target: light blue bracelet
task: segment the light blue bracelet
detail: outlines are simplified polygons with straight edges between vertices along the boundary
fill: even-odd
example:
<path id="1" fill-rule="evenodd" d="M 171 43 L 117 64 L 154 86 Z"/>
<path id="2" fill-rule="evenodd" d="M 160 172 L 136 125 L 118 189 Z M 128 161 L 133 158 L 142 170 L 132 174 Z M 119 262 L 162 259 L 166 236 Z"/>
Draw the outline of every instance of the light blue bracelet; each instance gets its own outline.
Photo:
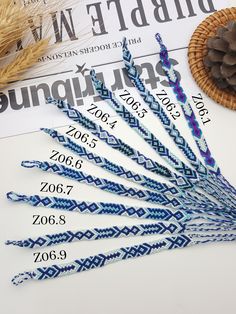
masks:
<path id="1" fill-rule="evenodd" d="M 173 122 L 169 118 L 166 114 L 163 108 L 150 92 L 144 85 L 136 68 L 130 51 L 127 46 L 126 38 L 123 39 L 123 44 L 122 48 L 123 52 L 123 59 L 127 72 L 126 72 L 131 81 L 136 88 L 142 98 L 152 111 L 160 120 L 163 126 L 176 145 L 184 154 L 190 163 L 195 169 L 200 176 L 207 177 L 208 173 L 206 167 L 199 161 L 191 148 L 188 143 L 180 133 Z"/>
<path id="2" fill-rule="evenodd" d="M 156 34 L 156 39 L 159 44 L 161 49 L 160 54 L 160 58 L 162 63 L 162 67 L 168 79 L 168 81 L 173 90 L 177 100 L 181 107 L 185 118 L 188 123 L 188 125 L 192 132 L 192 135 L 196 143 L 198 148 L 201 155 L 204 159 L 206 166 L 212 174 L 211 178 L 215 179 L 218 184 L 223 188 L 235 195 L 236 191 L 234 187 L 228 183 L 226 179 L 221 175 L 220 169 L 215 160 L 212 156 L 212 154 L 208 146 L 202 130 L 200 127 L 194 112 L 180 83 L 180 79 L 177 77 L 176 72 L 169 58 L 168 52 L 166 47 L 163 43 L 160 34 Z"/>
<path id="3" fill-rule="evenodd" d="M 108 252 L 99 254 L 85 258 L 74 260 L 73 262 L 56 265 L 55 264 L 48 267 L 39 267 L 32 271 L 28 271 L 18 274 L 12 280 L 13 285 L 18 285 L 29 280 L 41 280 L 57 278 L 62 276 L 69 275 L 97 268 L 100 268 L 109 264 L 123 260 L 145 256 L 157 253 L 163 250 L 168 250 L 187 247 L 195 245 L 218 242 L 227 242 L 236 240 L 236 234 L 209 234 L 211 235 L 193 234 L 189 235 L 182 234 L 172 237 L 167 237 L 158 241 L 148 242 L 128 247 L 118 249 Z"/>

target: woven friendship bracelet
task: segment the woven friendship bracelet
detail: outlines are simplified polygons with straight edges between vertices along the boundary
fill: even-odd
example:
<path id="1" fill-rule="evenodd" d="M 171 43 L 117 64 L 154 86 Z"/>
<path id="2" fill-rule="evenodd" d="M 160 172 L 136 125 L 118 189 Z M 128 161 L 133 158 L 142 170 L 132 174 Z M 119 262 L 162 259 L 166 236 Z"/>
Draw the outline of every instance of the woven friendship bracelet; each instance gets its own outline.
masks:
<path id="1" fill-rule="evenodd" d="M 74 200 L 67 199 L 55 197 L 42 197 L 38 195 L 28 196 L 19 194 L 12 192 L 7 193 L 7 198 L 12 201 L 17 202 L 23 202 L 35 207 L 43 207 L 62 210 L 69 211 L 76 211 L 82 214 L 99 214 L 123 216 L 133 218 L 148 219 L 168 221 L 173 221 L 182 222 L 189 221 L 195 219 L 204 219 L 201 215 L 201 211 L 197 211 L 197 215 L 189 210 L 183 211 L 171 209 L 158 208 L 144 207 L 137 207 L 120 204 L 99 202 L 87 202 L 85 201 L 81 202 Z"/>
<path id="2" fill-rule="evenodd" d="M 192 180 L 192 182 L 184 177 L 180 175 L 173 173 L 167 168 L 148 158 L 141 153 L 131 147 L 115 137 L 115 136 L 110 134 L 92 121 L 86 117 L 82 115 L 79 111 L 73 108 L 67 103 L 61 100 L 57 100 L 52 98 L 47 98 L 47 103 L 56 105 L 59 109 L 71 119 L 76 122 L 80 124 L 87 129 L 94 135 L 103 141 L 111 147 L 119 151 L 146 169 L 152 172 L 163 176 L 170 179 L 168 180 L 177 186 L 182 189 L 190 189 L 194 188 L 194 184 L 196 181 Z"/>
<path id="3" fill-rule="evenodd" d="M 104 228 L 96 228 L 83 230 L 67 231 L 54 234 L 49 234 L 37 237 L 33 237 L 22 240 L 7 240 L 4 244 L 9 245 L 18 246 L 24 248 L 30 248 L 30 249 L 46 247 L 57 245 L 64 243 L 70 243 L 78 241 L 90 241 L 106 239 L 111 239 L 125 237 L 145 236 L 149 236 L 159 234 L 178 234 L 186 232 L 198 232 L 221 231 L 231 231 L 236 230 L 236 224 L 221 224 L 207 223 L 195 224 L 172 222 L 158 222 L 158 223 L 134 225 L 128 226 L 115 226 Z"/>
<path id="4" fill-rule="evenodd" d="M 162 67 L 167 76 L 168 81 L 174 92 L 176 96 L 177 100 L 181 107 L 185 118 L 187 121 L 192 133 L 194 139 L 201 155 L 204 159 L 206 167 L 211 171 L 219 175 L 220 170 L 208 147 L 208 146 L 198 122 L 190 104 L 177 76 L 173 66 L 172 65 L 169 58 L 167 48 L 163 43 L 160 34 L 156 34 L 156 39 L 159 44 L 161 49 L 160 54 L 160 58 L 162 63 Z"/>
<path id="5" fill-rule="evenodd" d="M 139 120 L 120 103 L 112 92 L 106 87 L 104 83 L 96 78 L 96 75 L 93 69 L 90 73 L 93 84 L 101 99 L 106 101 L 121 118 L 133 129 L 137 132 L 139 136 L 143 138 L 166 162 L 177 171 L 189 179 L 197 179 L 198 177 L 197 173 L 184 163 L 177 157 L 164 145 L 156 138 L 154 134 L 149 131 Z"/>
<path id="6" fill-rule="evenodd" d="M 174 142 L 184 154 L 190 163 L 196 170 L 199 175 L 206 177 L 208 174 L 206 167 L 200 162 L 192 150 L 188 143 L 180 133 L 173 122 L 169 118 L 162 107 L 159 103 L 150 92 L 144 85 L 136 68 L 130 51 L 127 46 L 126 38 L 123 39 L 123 44 L 122 48 L 123 52 L 123 59 L 127 72 L 126 72 L 131 81 L 136 88 L 146 104 L 147 104 L 154 114 L 158 117 L 162 124 L 165 129 Z"/>
<path id="7" fill-rule="evenodd" d="M 232 207 L 236 206 L 236 203 L 226 195 L 223 189 L 216 188 L 209 179 L 207 184 L 203 181 L 204 179 L 208 178 L 209 173 L 208 170 L 196 156 L 187 142 L 180 133 L 172 121 L 169 119 L 164 110 L 159 103 L 150 92 L 144 85 L 136 68 L 131 54 L 127 47 L 126 38 L 123 41 L 123 59 L 127 72 L 127 74 L 131 81 L 138 91 L 140 95 L 143 99 L 148 105 L 155 115 L 159 118 L 165 129 L 169 135 L 184 154 L 186 156 L 190 163 L 196 170 L 198 174 L 202 179 L 204 185 L 204 189 L 208 188 L 210 184 L 213 191 L 214 189 L 214 195 L 218 200 L 224 204 Z M 223 196 L 222 198 L 221 193 Z M 210 193 L 210 191 L 207 192 Z"/>
<path id="8" fill-rule="evenodd" d="M 63 243 L 69 243 L 77 241 L 92 241 L 96 240 L 107 239 L 136 236 L 145 236 L 159 234 L 174 234 L 183 233 L 187 227 L 185 225 L 180 223 L 166 222 L 159 222 L 152 224 L 145 224 L 126 226 L 115 226 L 104 228 L 97 228 L 84 230 L 70 231 L 63 232 L 55 234 L 25 239 L 26 240 L 12 241 L 6 241 L 5 245 L 12 245 L 27 248 L 37 248 L 42 247 L 51 246 Z"/>
<path id="9" fill-rule="evenodd" d="M 58 131 L 51 129 L 42 128 L 41 130 L 48 134 L 55 140 L 66 148 L 71 150 L 74 153 L 83 158 L 120 177 L 122 177 L 128 180 L 150 189 L 156 190 L 160 193 L 164 193 L 173 195 L 182 199 L 189 200 L 189 205 L 199 203 L 204 203 L 210 206 L 217 207 L 217 204 L 215 204 L 204 196 L 203 194 L 196 195 L 190 192 L 183 191 L 173 186 L 168 185 L 164 183 L 159 182 L 146 176 L 142 175 L 126 169 L 125 168 L 110 161 L 105 158 L 93 153 L 89 151 L 85 148 L 78 144 L 74 142 L 69 138 L 59 133 Z"/>
<path id="10" fill-rule="evenodd" d="M 119 249 L 85 258 L 74 260 L 73 262 L 56 265 L 52 265 L 48 267 L 40 267 L 32 271 L 26 271 L 15 276 L 12 280 L 13 285 L 18 285 L 29 280 L 41 280 L 57 278 L 63 276 L 78 273 L 96 268 L 100 268 L 109 264 L 120 261 L 150 255 L 161 251 L 187 247 L 201 244 L 217 242 L 236 241 L 236 234 L 226 234 L 202 235 L 196 234 L 189 235 L 181 234 L 177 236 L 167 237 L 158 241 L 148 242 L 128 247 L 121 248 Z"/>
<path id="11" fill-rule="evenodd" d="M 222 187 L 235 194 L 236 194 L 236 189 L 225 180 L 221 174 L 220 169 L 212 155 L 212 154 L 207 144 L 207 142 L 201 129 L 194 112 L 186 95 L 180 83 L 180 79 L 177 77 L 176 72 L 169 58 L 169 55 L 166 47 L 163 43 L 160 34 L 156 34 L 156 39 L 159 44 L 161 49 L 160 54 L 160 58 L 162 63 L 162 67 L 168 79 L 168 81 L 173 90 L 177 100 L 181 107 L 185 118 L 188 123 L 188 125 L 192 132 L 192 135 L 196 143 L 198 148 L 201 155 L 204 159 L 206 167 L 208 168 L 210 172 L 216 175 L 217 181 Z"/>
<path id="12" fill-rule="evenodd" d="M 91 70 L 91 78 L 94 86 L 96 90 L 99 94 L 101 98 L 107 102 L 125 122 L 141 136 L 147 143 L 177 171 L 178 171 L 190 180 L 192 178 L 192 170 L 185 164 L 181 161 L 162 144 L 141 122 L 120 103 L 112 92 L 106 87 L 104 83 L 96 78 L 95 70 Z M 207 187 L 207 191 L 213 194 L 217 199 L 225 202 L 225 204 L 231 206 L 235 204 L 230 201 L 226 203 L 225 199 L 220 196 L 217 187 L 212 191 L 212 184 L 210 187 L 210 192 L 209 189 L 208 184 L 205 182 L 200 184 L 203 185 L 204 189 Z M 204 181 L 210 182 L 204 176 Z M 191 171 L 191 177 L 188 176 L 189 171 Z M 195 173 L 196 177 L 197 175 L 196 171 L 193 171 Z"/>
<path id="13" fill-rule="evenodd" d="M 96 177 L 85 173 L 81 171 L 74 170 L 74 169 L 63 166 L 63 165 L 46 162 L 34 161 L 23 161 L 21 166 L 28 168 L 33 168 L 35 167 L 47 172 L 52 173 L 86 184 L 114 194 L 122 196 L 126 196 L 137 199 L 158 204 L 164 206 L 168 206 L 172 208 L 181 208 L 185 206 L 184 200 L 171 196 L 167 196 L 161 193 L 154 192 L 150 190 L 141 190 L 131 187 L 127 187 L 122 184 L 117 183 L 106 179 Z"/>
<path id="14" fill-rule="evenodd" d="M 228 213 L 218 210 L 214 211 L 213 209 L 186 209 L 182 210 L 174 209 L 157 208 L 147 207 L 137 207 L 120 204 L 99 202 L 101 203 L 89 202 L 84 202 L 56 197 L 44 197 L 37 195 L 29 196 L 18 194 L 14 192 L 10 192 L 6 194 L 8 199 L 15 202 L 23 202 L 35 207 L 43 207 L 68 211 L 76 211 L 83 214 L 102 214 L 124 216 L 133 218 L 150 219 L 164 221 L 171 221 L 184 222 L 192 220 L 201 219 L 222 223 L 234 223 L 236 218 L 236 213 Z"/>

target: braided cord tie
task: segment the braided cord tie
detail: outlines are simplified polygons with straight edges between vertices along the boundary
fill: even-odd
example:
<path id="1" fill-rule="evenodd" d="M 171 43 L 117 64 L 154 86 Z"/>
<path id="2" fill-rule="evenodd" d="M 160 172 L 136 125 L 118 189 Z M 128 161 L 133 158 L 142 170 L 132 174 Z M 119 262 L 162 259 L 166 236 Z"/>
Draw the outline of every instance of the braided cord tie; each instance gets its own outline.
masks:
<path id="1" fill-rule="evenodd" d="M 215 177 L 216 181 L 217 179 L 218 184 L 219 184 L 223 187 L 225 187 L 226 185 L 227 189 L 228 190 L 232 192 L 230 193 L 236 194 L 236 190 L 234 186 L 229 183 L 225 177 L 221 174 L 217 175 Z M 214 178 L 214 175 L 213 176 Z"/>
<path id="2" fill-rule="evenodd" d="M 81 114 L 79 111 L 73 108 L 67 103 L 61 100 L 57 100 L 52 98 L 47 98 L 47 103 L 56 105 L 59 109 L 71 119 L 76 122 L 80 124 L 87 129 L 94 135 L 111 147 L 116 150 L 120 151 L 120 152 L 146 169 L 152 172 L 163 176 L 170 179 L 168 180 L 177 186 L 181 189 L 194 189 L 194 185 L 196 182 L 196 180 L 189 180 L 183 176 L 172 172 L 170 170 L 145 156 L 141 153 L 123 142 L 123 141 L 117 138 L 106 131 L 89 119 Z"/>
<path id="3" fill-rule="evenodd" d="M 219 186 L 215 185 L 213 181 L 208 178 L 203 180 L 203 179 L 196 183 L 196 185 L 197 187 L 202 189 L 207 194 L 212 196 L 219 201 L 222 205 L 232 209 L 234 209 L 236 205 L 234 200 L 233 199 L 229 197 L 228 193 L 219 188 Z"/>
<path id="4" fill-rule="evenodd" d="M 124 260 L 136 258 L 153 254 L 161 251 L 187 247 L 195 245 L 215 242 L 230 241 L 236 241 L 236 235 L 234 234 L 200 235 L 202 234 L 190 235 L 181 234 L 173 237 L 167 237 L 161 240 L 149 242 L 145 242 L 134 246 L 126 247 L 84 258 L 75 260 L 73 262 L 56 265 L 52 265 L 48 267 L 40 267 L 32 271 L 21 273 L 13 278 L 11 282 L 15 285 L 18 285 L 30 279 L 37 280 L 41 280 L 57 278 L 63 276 L 78 273 L 89 270 L 102 267 L 112 263 Z"/>
<path id="5" fill-rule="evenodd" d="M 170 60 L 169 56 L 168 51 L 161 38 L 160 34 L 156 34 L 156 39 L 159 44 L 161 49 L 160 54 L 160 58 L 162 63 L 162 67 L 168 79 L 168 81 L 173 90 L 177 100 L 181 107 L 185 118 L 188 123 L 188 125 L 192 132 L 192 135 L 197 145 L 199 151 L 205 162 L 206 166 L 211 173 L 211 178 L 217 182 L 223 188 L 227 188 L 227 191 L 233 193 L 235 196 L 236 192 L 234 187 L 228 183 L 226 179 L 221 175 L 220 169 L 212 155 L 205 138 L 202 130 L 197 120 L 196 116 L 184 91 L 181 85 L 180 80 L 177 76 L 173 65 Z"/>

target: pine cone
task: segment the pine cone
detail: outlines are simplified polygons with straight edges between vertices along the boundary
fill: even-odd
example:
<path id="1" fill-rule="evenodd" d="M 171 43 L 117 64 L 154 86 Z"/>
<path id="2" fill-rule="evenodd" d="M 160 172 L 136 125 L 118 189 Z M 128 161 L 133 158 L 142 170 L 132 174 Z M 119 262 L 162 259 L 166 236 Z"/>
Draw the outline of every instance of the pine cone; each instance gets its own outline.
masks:
<path id="1" fill-rule="evenodd" d="M 230 21 L 227 26 L 223 27 L 222 26 L 217 29 L 216 36 L 208 39 L 207 44 L 208 51 L 207 55 L 204 59 L 204 64 L 209 70 L 213 79 L 217 86 L 221 89 L 225 89 L 227 88 L 232 91 L 236 91 L 236 21 Z"/>

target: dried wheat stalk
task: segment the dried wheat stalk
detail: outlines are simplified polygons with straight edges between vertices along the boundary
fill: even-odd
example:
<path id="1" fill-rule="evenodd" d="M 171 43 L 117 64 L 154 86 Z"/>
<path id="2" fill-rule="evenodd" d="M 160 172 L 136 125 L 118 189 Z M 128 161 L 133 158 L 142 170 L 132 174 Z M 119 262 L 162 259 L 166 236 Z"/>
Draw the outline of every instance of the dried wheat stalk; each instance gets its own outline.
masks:
<path id="1" fill-rule="evenodd" d="M 10 0 L 0 0 L 0 58 L 2 58 L 8 53 L 9 49 L 17 44 L 17 42 L 25 36 L 29 28 L 27 21 L 29 17 L 36 16 L 40 12 L 41 15 L 42 9 L 37 3 L 35 6 L 29 8 L 25 7 L 20 0 L 16 1 Z M 45 51 L 48 46 L 49 41 L 48 39 L 44 39 L 30 45 L 22 50 L 19 54 L 15 54 L 14 58 L 9 64 L 5 65 L 0 70 L 0 88 L 2 88 L 14 81 L 21 80 L 23 72 L 36 63 L 39 57 L 44 54 Z M 48 13 L 45 9 L 44 14 Z"/>
<path id="2" fill-rule="evenodd" d="M 20 53 L 12 62 L 1 69 L 0 70 L 0 88 L 2 88 L 14 81 L 16 81 L 20 80 L 23 72 L 36 63 L 38 59 L 45 51 L 47 49 L 49 40 L 47 39 L 43 39 L 45 40 L 41 40 L 34 44 L 29 45 L 29 46 L 24 49 Z"/>
<path id="3" fill-rule="evenodd" d="M 4 56 L 11 46 L 15 43 L 22 37 L 24 32 L 26 28 L 26 24 L 25 21 L 27 17 L 25 10 L 22 10 L 18 4 L 14 4 L 11 0 L 1 0 L 0 5 L 0 57 Z"/>
<path id="4" fill-rule="evenodd" d="M 49 13 L 63 7 L 66 5 L 74 3 L 74 0 L 67 0 L 66 2 L 63 0 L 50 0 L 46 5 L 40 1 L 25 7 L 22 0 L 0 0 L 0 61 L 4 63 L 8 59 L 8 64 L 4 65 L 0 70 L 0 90 L 12 82 L 22 79 L 24 71 L 35 64 L 40 56 L 42 56 L 49 45 L 49 39 L 43 39 L 37 42 L 32 43 L 32 39 L 29 39 L 29 31 L 32 26 L 29 21 L 40 16 L 48 17 Z M 8 53 L 12 47 L 16 46 L 17 42 L 24 38 L 25 38 L 29 45 L 18 53 Z"/>

